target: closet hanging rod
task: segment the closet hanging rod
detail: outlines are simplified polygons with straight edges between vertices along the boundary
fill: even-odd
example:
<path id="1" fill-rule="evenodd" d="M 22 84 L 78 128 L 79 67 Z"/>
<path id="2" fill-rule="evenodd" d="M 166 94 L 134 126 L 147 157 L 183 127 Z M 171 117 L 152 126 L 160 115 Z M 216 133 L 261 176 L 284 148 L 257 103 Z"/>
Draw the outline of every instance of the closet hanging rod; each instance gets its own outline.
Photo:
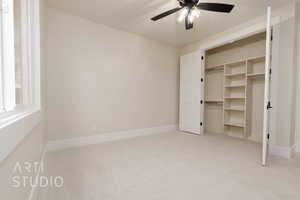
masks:
<path id="1" fill-rule="evenodd" d="M 223 101 L 205 101 L 206 104 L 221 104 L 219 105 L 223 104 Z"/>
<path id="2" fill-rule="evenodd" d="M 217 65 L 219 66 L 208 67 L 204 70 L 208 71 L 224 71 L 224 65 Z"/>

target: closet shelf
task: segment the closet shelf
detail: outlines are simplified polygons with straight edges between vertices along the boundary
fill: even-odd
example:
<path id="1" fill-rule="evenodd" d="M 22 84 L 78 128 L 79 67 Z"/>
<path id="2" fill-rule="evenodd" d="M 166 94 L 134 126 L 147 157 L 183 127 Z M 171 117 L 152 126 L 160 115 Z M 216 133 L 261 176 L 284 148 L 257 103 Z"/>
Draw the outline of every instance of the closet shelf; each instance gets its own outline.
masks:
<path id="1" fill-rule="evenodd" d="M 244 100 L 246 98 L 244 97 L 224 97 L 224 99 L 228 99 L 229 100 L 231 99 L 236 100 L 234 99 L 240 100 L 238 99 Z"/>
<path id="2" fill-rule="evenodd" d="M 238 122 L 228 122 L 224 123 L 225 126 L 229 126 L 238 127 L 244 128 L 246 126 L 242 123 Z"/>
<path id="3" fill-rule="evenodd" d="M 226 108 L 223 110 L 228 111 L 237 111 L 244 112 L 245 110 L 244 109 L 234 108 Z"/>
<path id="4" fill-rule="evenodd" d="M 226 64 L 227 67 L 235 67 L 241 65 L 245 65 L 246 67 L 246 59 L 244 59 L 242 60 L 229 63 Z"/>
<path id="5" fill-rule="evenodd" d="M 250 78 L 262 78 L 266 75 L 263 73 L 258 73 L 254 74 L 249 74 L 247 75 L 249 79 Z"/>
<path id="6" fill-rule="evenodd" d="M 247 74 L 244 72 L 240 73 L 228 74 L 225 74 L 226 77 L 230 77 L 239 76 L 243 76 Z"/>
<path id="7" fill-rule="evenodd" d="M 247 85 L 243 84 L 241 85 L 225 85 L 225 88 L 237 88 L 244 87 Z"/>
<path id="8" fill-rule="evenodd" d="M 265 61 L 265 56 L 264 55 L 260 56 L 251 58 L 248 58 L 247 61 L 252 62 L 261 62 Z"/>
<path id="9" fill-rule="evenodd" d="M 260 62 L 264 61 L 265 57 L 266 56 L 262 55 L 261 56 L 246 58 L 241 60 L 233 61 L 231 62 L 218 65 L 210 66 L 206 68 L 206 70 L 210 71 L 208 70 L 220 69 L 224 68 L 225 64 L 228 67 L 234 67 L 238 65 L 246 65 L 247 60 L 249 62 Z"/>

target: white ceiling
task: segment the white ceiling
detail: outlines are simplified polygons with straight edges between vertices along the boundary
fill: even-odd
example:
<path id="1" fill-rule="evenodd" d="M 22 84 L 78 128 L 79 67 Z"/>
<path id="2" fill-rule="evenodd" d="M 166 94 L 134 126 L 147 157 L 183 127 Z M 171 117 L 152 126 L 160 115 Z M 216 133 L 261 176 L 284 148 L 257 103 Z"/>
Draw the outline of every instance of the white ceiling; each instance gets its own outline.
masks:
<path id="1" fill-rule="evenodd" d="M 194 29 L 187 31 L 185 30 L 185 26 L 177 21 L 178 14 L 174 14 L 156 22 L 151 21 L 150 18 L 160 13 L 178 6 L 177 0 L 47 0 L 48 6 L 61 9 L 71 13 L 91 20 L 98 23 L 103 24 L 154 39 L 176 46 L 181 47 L 194 41 L 200 40 L 216 33 L 220 32 L 254 18 L 262 15 L 265 13 L 267 5 L 271 5 L 273 8 L 277 8 L 288 3 L 289 0 L 201 0 L 204 2 L 209 2 L 230 3 L 236 5 L 232 13 L 227 14 L 203 11 L 199 19 L 195 20 Z"/>

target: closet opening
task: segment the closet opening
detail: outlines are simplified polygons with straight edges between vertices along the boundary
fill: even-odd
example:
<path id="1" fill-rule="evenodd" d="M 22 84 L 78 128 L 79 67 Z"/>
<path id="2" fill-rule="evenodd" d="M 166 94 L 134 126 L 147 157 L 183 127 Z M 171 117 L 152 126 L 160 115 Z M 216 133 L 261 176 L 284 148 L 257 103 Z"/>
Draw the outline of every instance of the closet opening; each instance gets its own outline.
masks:
<path id="1" fill-rule="evenodd" d="M 261 143 L 263 136 L 264 106 L 265 74 L 266 33 L 262 32 L 251 36 L 225 45 L 210 49 L 205 52 L 205 86 L 204 123 L 204 134 L 221 134 Z"/>

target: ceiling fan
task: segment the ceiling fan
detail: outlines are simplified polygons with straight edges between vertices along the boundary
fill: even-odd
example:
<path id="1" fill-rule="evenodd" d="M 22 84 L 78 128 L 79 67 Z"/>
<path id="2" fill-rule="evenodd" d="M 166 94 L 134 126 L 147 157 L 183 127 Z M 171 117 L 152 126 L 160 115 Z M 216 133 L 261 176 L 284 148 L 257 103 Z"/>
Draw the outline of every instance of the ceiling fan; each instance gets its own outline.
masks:
<path id="1" fill-rule="evenodd" d="M 230 13 L 234 7 L 235 6 L 230 4 L 216 3 L 203 3 L 199 1 L 201 0 L 178 0 L 180 7 L 175 8 L 165 12 L 152 18 L 151 19 L 151 20 L 156 21 L 174 13 L 181 10 L 181 12 L 178 20 L 181 21 L 185 20 L 185 24 L 186 30 L 194 28 L 193 27 L 193 25 L 194 19 L 199 17 L 200 15 L 200 10 L 204 10 L 216 12 Z"/>

